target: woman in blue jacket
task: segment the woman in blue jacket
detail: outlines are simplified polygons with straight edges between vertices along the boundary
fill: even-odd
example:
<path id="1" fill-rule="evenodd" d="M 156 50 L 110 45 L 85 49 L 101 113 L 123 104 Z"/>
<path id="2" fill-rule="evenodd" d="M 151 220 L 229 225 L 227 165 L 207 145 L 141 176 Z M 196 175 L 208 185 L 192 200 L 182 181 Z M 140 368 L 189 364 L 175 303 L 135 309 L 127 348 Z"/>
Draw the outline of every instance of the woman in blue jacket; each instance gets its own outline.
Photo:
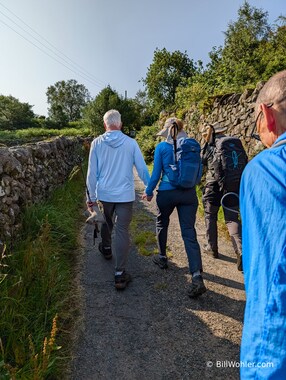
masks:
<path id="1" fill-rule="evenodd" d="M 170 216 L 175 208 L 177 209 L 181 231 L 188 259 L 190 272 L 192 276 L 192 283 L 188 293 L 190 297 L 196 297 L 204 293 L 206 290 L 201 273 L 202 271 L 202 264 L 200 248 L 197 239 L 195 227 L 196 214 L 198 206 L 198 201 L 195 186 L 187 189 L 177 188 L 170 184 L 167 174 L 170 164 L 174 164 L 174 159 L 173 140 L 171 136 L 171 128 L 175 122 L 178 128 L 177 139 L 189 137 L 183 129 L 183 122 L 176 118 L 170 118 L 166 120 L 163 128 L 158 134 L 158 136 L 166 137 L 166 141 L 159 143 L 155 149 L 154 158 L 154 165 L 152 175 L 143 198 L 150 202 L 153 196 L 153 192 L 160 180 L 156 200 L 158 209 L 158 213 L 156 223 L 156 231 L 158 244 L 159 254 L 153 258 L 154 263 L 158 265 L 161 269 L 168 269 L 168 259 L 166 255 L 166 250 L 168 230 Z"/>

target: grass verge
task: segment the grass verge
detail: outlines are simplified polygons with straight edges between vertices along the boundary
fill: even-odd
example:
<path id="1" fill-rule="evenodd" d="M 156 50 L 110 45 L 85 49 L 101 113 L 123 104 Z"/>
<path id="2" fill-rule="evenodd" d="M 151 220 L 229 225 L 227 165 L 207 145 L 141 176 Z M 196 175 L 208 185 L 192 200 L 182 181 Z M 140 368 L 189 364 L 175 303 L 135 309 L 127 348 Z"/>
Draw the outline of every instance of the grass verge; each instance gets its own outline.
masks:
<path id="1" fill-rule="evenodd" d="M 23 143 L 31 141 L 32 139 L 41 140 L 57 136 L 63 136 L 61 135 L 70 136 L 81 136 L 86 137 L 90 135 L 90 129 L 86 127 L 82 127 L 81 129 L 75 128 L 54 129 L 38 128 L 32 128 L 22 129 L 11 131 L 6 130 L 4 131 L 0 131 L 0 142 L 4 144 L 11 141 L 19 140 Z"/>
<path id="2" fill-rule="evenodd" d="M 21 236 L 14 246 L 0 252 L 0 379 L 55 379 L 60 378 L 63 371 L 66 356 L 70 354 L 68 348 L 68 333 L 75 315 L 74 307 L 75 303 L 74 296 L 72 297 L 75 257 L 77 247 L 78 227 L 81 216 L 78 211 L 82 204 L 84 186 L 81 173 L 77 173 L 60 188 L 56 190 L 49 200 L 27 208 L 23 216 L 23 225 Z"/>
<path id="3" fill-rule="evenodd" d="M 139 253 L 145 256 L 148 256 L 157 253 L 156 235 L 154 231 L 155 222 L 153 218 L 141 210 L 133 214 L 133 216 L 130 227 L 131 235 L 132 240 L 136 246 Z"/>

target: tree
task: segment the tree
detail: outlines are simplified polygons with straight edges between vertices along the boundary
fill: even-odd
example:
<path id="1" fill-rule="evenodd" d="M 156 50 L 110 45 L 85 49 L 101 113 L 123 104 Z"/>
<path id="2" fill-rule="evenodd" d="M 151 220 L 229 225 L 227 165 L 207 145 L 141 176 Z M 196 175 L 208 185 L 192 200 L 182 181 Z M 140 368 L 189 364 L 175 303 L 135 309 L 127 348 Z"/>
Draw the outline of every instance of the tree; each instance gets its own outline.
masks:
<path id="1" fill-rule="evenodd" d="M 17 99 L 12 96 L 8 96 L 0 95 L 0 130 L 12 130 L 28 128 L 34 126 L 33 119 L 36 116 L 32 110 L 32 106 L 27 103 L 22 103 Z"/>
<path id="2" fill-rule="evenodd" d="M 155 125 L 151 126 L 143 126 L 141 130 L 137 133 L 136 137 L 136 141 L 137 141 L 140 147 L 142 153 L 147 164 L 151 164 L 153 161 L 155 148 L 158 143 L 158 140 L 156 135 L 158 132 L 158 125 Z"/>
<path id="3" fill-rule="evenodd" d="M 141 121 L 140 112 L 138 108 L 134 99 L 125 99 L 121 98 L 120 103 L 118 107 L 118 111 L 121 113 L 123 126 L 123 130 L 127 133 L 129 134 L 131 130 L 133 130 L 140 129 L 141 125 L 140 124 Z"/>
<path id="4" fill-rule="evenodd" d="M 117 109 L 121 114 L 122 118 L 123 128 L 125 132 L 129 133 L 131 129 L 137 128 L 139 124 L 140 120 L 140 114 L 137 109 L 135 103 L 133 99 L 125 99 L 109 86 L 107 86 L 97 95 L 95 99 L 86 106 L 83 111 L 84 119 L 85 122 L 91 129 L 96 135 L 100 134 L 104 132 L 103 121 L 103 117 L 106 112 L 111 109 Z"/>
<path id="5" fill-rule="evenodd" d="M 250 6 L 246 0 L 245 3 L 238 9 L 238 19 L 234 22 L 229 22 L 225 37 L 224 46 L 214 47 L 209 54 L 210 62 L 204 68 L 201 62 L 196 62 L 196 70 L 195 74 L 188 78 L 183 80 L 181 84 L 177 87 L 175 103 L 177 116 L 182 117 L 189 108 L 193 104 L 200 113 L 208 112 L 213 102 L 213 96 L 228 94 L 235 92 L 242 92 L 247 88 L 255 88 L 258 82 L 268 80 L 273 74 L 286 68 L 286 16 L 280 16 L 274 25 L 268 25 L 268 14 L 262 10 Z"/>
<path id="6" fill-rule="evenodd" d="M 145 79 L 143 79 L 147 92 L 149 98 L 154 109 L 157 114 L 163 109 L 171 109 L 174 103 L 176 90 L 179 85 L 183 85 L 185 80 L 195 74 L 195 67 L 192 60 L 188 58 L 187 53 L 183 53 L 179 51 L 176 51 L 172 53 L 163 48 L 163 50 L 155 49 L 153 61 L 149 68 Z"/>
<path id="7" fill-rule="evenodd" d="M 207 67 L 209 72 L 208 78 L 213 78 L 213 87 L 216 87 L 216 92 L 219 93 L 233 91 L 240 91 L 247 86 L 252 86 L 260 80 L 266 66 L 262 64 L 260 46 L 265 43 L 269 37 L 271 29 L 268 23 L 268 13 L 254 7 L 251 7 L 247 1 L 238 9 L 238 17 L 237 21 L 229 23 L 225 36 L 225 42 L 224 47 L 214 48 L 210 54 L 211 62 Z"/>
<path id="8" fill-rule="evenodd" d="M 265 67 L 264 72 L 261 79 L 267 81 L 272 75 L 281 70 L 285 70 L 286 66 L 286 17 L 281 16 L 277 19 L 282 25 L 275 24 L 272 29 L 269 40 L 260 46 L 259 50 L 259 54 L 261 57 L 261 64 Z"/>
<path id="9" fill-rule="evenodd" d="M 199 103 L 209 95 L 209 91 L 205 75 L 202 61 L 198 61 L 196 64 L 196 73 L 191 77 L 185 80 L 183 85 L 178 85 L 176 92 L 176 97 L 175 101 L 177 108 L 177 116 L 179 117 L 183 117 L 183 114 L 188 110 L 191 104 L 196 104 L 200 110 L 204 106 Z M 179 115 L 180 112 L 182 115 Z M 178 111 L 179 110 L 183 112 Z"/>
<path id="10" fill-rule="evenodd" d="M 88 91 L 84 85 L 77 83 L 77 81 L 73 79 L 66 81 L 59 81 L 54 84 L 48 88 L 46 93 L 49 106 L 50 106 L 48 110 L 49 116 L 52 120 L 62 124 L 66 124 L 67 122 L 80 120 L 82 116 L 82 110 L 86 105 L 90 99 L 90 95 Z"/>
<path id="11" fill-rule="evenodd" d="M 225 33 L 225 45 L 222 56 L 223 60 L 227 66 L 228 70 L 225 71 L 226 80 L 231 82 L 232 81 L 235 87 L 245 86 L 251 83 L 259 81 L 264 70 L 264 68 L 261 64 L 261 57 L 256 53 L 262 41 L 266 41 L 269 36 L 270 31 L 270 27 L 268 23 L 268 12 L 250 6 L 248 2 L 246 2 L 239 8 L 237 21 L 229 24 L 228 29 Z"/>
<path id="12" fill-rule="evenodd" d="M 119 96 L 116 91 L 109 86 L 100 91 L 100 93 L 96 96 L 94 100 L 89 103 L 83 110 L 83 115 L 85 123 L 90 127 L 94 134 L 100 134 L 104 132 L 103 121 L 103 117 L 106 112 L 111 109 L 118 109 L 121 101 Z"/>
<path id="13" fill-rule="evenodd" d="M 153 109 L 152 108 L 150 101 L 145 90 L 139 90 L 136 94 L 134 99 L 133 100 L 134 106 L 140 116 L 139 125 L 142 126 L 151 126 L 158 118 L 158 114 L 155 114 Z"/>

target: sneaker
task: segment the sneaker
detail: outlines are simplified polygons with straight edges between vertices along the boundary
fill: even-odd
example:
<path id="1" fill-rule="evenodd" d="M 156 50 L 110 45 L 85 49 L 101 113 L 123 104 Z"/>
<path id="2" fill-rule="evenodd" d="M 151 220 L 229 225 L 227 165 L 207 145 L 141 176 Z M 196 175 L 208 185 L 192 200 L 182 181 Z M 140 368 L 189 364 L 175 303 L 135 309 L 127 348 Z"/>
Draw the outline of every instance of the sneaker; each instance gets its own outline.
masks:
<path id="1" fill-rule="evenodd" d="M 153 262 L 157 265 L 162 269 L 167 269 L 168 267 L 168 259 L 166 257 L 158 256 L 154 256 L 153 258 Z"/>
<path id="2" fill-rule="evenodd" d="M 121 290 L 125 289 L 127 285 L 131 280 L 131 275 L 123 271 L 123 273 L 119 275 L 115 275 L 115 288 L 119 290 Z"/>
<path id="3" fill-rule="evenodd" d="M 210 256 L 214 258 L 218 258 L 219 255 L 218 250 L 215 250 L 211 249 L 209 245 L 207 245 L 203 246 L 203 248 L 204 252 L 208 254 Z"/>
<path id="4" fill-rule="evenodd" d="M 189 297 L 193 298 L 201 295 L 206 292 L 207 289 L 206 288 L 204 284 L 203 279 L 201 275 L 193 277 L 191 286 L 188 292 Z"/>
<path id="5" fill-rule="evenodd" d="M 238 271 L 243 271 L 242 260 L 242 256 L 241 254 L 237 256 L 237 267 Z"/>
<path id="6" fill-rule="evenodd" d="M 99 250 L 105 258 L 107 260 L 111 259 L 112 257 L 112 252 L 111 247 L 103 247 L 102 242 L 100 242 L 98 248 Z"/>

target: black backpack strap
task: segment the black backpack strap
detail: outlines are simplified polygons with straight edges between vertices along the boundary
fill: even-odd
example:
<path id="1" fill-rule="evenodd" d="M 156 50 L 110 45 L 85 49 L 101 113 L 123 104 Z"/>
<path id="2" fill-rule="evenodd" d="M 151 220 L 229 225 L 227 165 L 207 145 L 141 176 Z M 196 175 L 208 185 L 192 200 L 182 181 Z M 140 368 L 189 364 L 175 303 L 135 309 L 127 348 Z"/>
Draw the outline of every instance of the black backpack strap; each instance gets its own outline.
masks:
<path id="1" fill-rule="evenodd" d="M 213 125 L 209 124 L 209 125 L 212 129 L 212 134 L 211 139 L 209 143 L 209 145 L 215 145 L 215 141 L 216 137 L 215 129 Z"/>
<path id="2" fill-rule="evenodd" d="M 178 126 L 176 122 L 173 122 L 173 126 L 172 124 L 170 131 L 170 134 L 173 140 L 174 144 L 174 154 L 175 164 L 177 164 L 177 139 L 178 131 Z"/>

